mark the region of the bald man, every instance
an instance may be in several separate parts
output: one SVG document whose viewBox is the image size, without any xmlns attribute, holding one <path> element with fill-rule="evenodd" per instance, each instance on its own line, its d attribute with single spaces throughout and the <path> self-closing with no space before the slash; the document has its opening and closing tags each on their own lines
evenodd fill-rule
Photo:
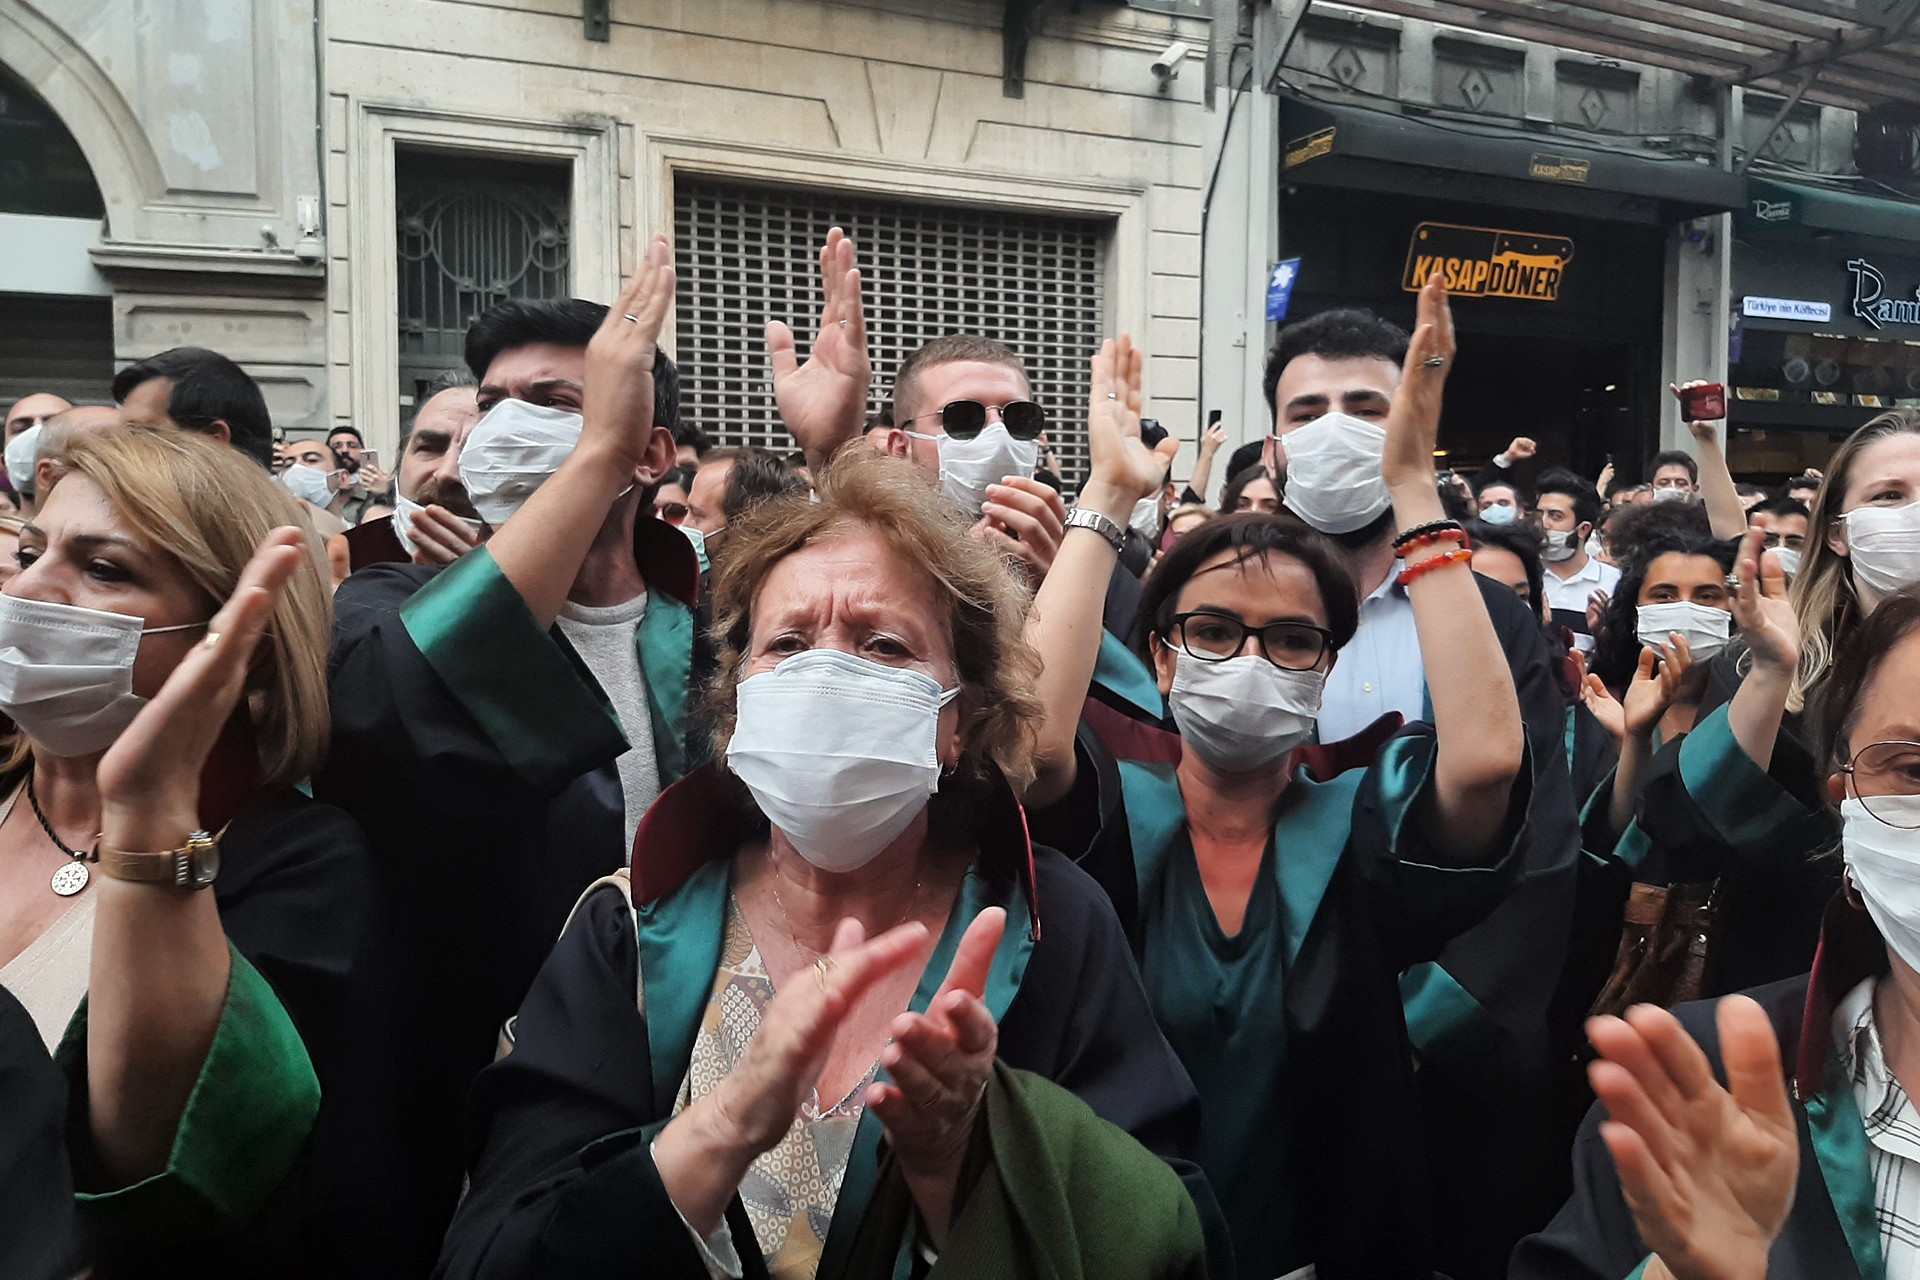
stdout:
<svg viewBox="0 0 1920 1280">
<path fill-rule="evenodd" d="M 49 418 L 72 407 L 70 402 L 59 396 L 49 393 L 33 393 L 21 398 L 9 410 L 5 419 L 4 440 L 9 440 L 32 427 L 43 424 Z"/>
</svg>

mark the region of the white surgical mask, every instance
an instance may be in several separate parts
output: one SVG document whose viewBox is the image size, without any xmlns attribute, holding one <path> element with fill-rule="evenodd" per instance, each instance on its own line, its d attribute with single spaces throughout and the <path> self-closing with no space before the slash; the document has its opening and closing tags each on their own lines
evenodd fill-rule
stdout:
<svg viewBox="0 0 1920 1280">
<path fill-rule="evenodd" d="M 335 495 L 329 484 L 330 472 L 304 464 L 295 464 L 287 468 L 281 475 L 281 482 L 294 496 L 320 508 L 328 507 Z"/>
<path fill-rule="evenodd" d="M 475 425 L 461 451 L 460 476 L 476 512 L 489 526 L 501 527 L 547 479 L 553 475 L 572 453 L 582 433 L 583 419 L 580 414 L 509 398 L 496 403 Z"/>
<path fill-rule="evenodd" d="M 1896 828 L 1873 817 L 1858 798 L 1845 798 L 1840 807 L 1843 824 L 1842 841 L 1847 872 L 1884 941 L 1910 966 L 1920 969 L 1920 830 Z M 1920 796 L 1875 797 L 1874 807 L 1902 821 L 1920 823 Z"/>
<path fill-rule="evenodd" d="M 1484 522 L 1498 526 L 1508 526 L 1514 524 L 1517 519 L 1517 511 L 1514 507 L 1496 504 L 1483 509 L 1480 513 L 1480 519 Z"/>
<path fill-rule="evenodd" d="M 936 749 L 940 711 L 957 695 L 921 673 L 886 666 L 834 649 L 813 649 L 788 657 L 773 669 L 741 681 L 736 694 L 737 723 L 727 749 L 726 765 L 746 785 L 763 813 L 807 861 L 826 872 L 845 873 L 866 865 L 905 830 L 938 787 L 941 769 Z"/>
<path fill-rule="evenodd" d="M 15 493 L 26 494 L 33 490 L 38 444 L 43 428 L 40 424 L 36 425 L 22 432 L 6 443 L 4 457 L 8 478 Z"/>
<path fill-rule="evenodd" d="M 1686 640 L 1695 663 L 1706 662 L 1727 647 L 1731 633 L 1732 618 L 1730 611 L 1688 601 L 1679 601 L 1637 606 L 1637 636 L 1643 647 L 1654 649 L 1671 644 L 1670 634 L 1677 632 Z"/>
<path fill-rule="evenodd" d="M 1141 499 L 1135 506 L 1129 518 L 1130 527 L 1151 543 L 1157 540 L 1161 532 L 1160 497 L 1155 496 Z"/>
<path fill-rule="evenodd" d="M 909 431 L 908 435 L 917 439 L 937 441 L 940 475 L 944 491 L 970 513 L 977 516 L 985 505 L 987 488 L 1012 475 L 1031 479 L 1037 467 L 1039 450 L 1037 441 L 1015 440 L 1002 423 L 992 422 L 970 441 L 943 434 L 935 436 Z"/>
<path fill-rule="evenodd" d="M 1259 654 L 1242 655 L 1219 662 L 1206 662 L 1176 650 L 1176 665 L 1168 703 L 1183 740 L 1207 765 L 1223 773 L 1243 773 L 1273 765 L 1311 737 L 1321 705 L 1326 676 L 1320 671 L 1293 671 L 1279 668 Z"/>
<path fill-rule="evenodd" d="M 1655 488 L 1652 492 L 1653 501 L 1658 502 L 1679 501 L 1688 499 L 1690 495 L 1684 490 L 1676 488 Z"/>
<path fill-rule="evenodd" d="M 133 669 L 143 635 L 201 628 L 205 622 L 146 629 L 141 617 L 19 597 L 0 596 L 0 709 L 28 737 L 58 757 L 90 755 L 110 747 L 147 701 L 132 691 Z"/>
<path fill-rule="evenodd" d="M 1881 596 L 1893 595 L 1920 580 L 1920 501 L 1896 507 L 1858 507 L 1844 515 L 1849 553 L 1855 580 Z"/>
<path fill-rule="evenodd" d="M 1573 558 L 1582 545 L 1576 541 L 1573 531 L 1546 530 L 1544 534 L 1544 546 L 1541 554 L 1545 561 L 1559 563 Z"/>
<path fill-rule="evenodd" d="M 1586 551 L 1589 556 L 1596 559 L 1602 558 L 1605 549 L 1600 537 L 1596 531 L 1587 538 L 1585 545 Z"/>
<path fill-rule="evenodd" d="M 1290 432 L 1280 439 L 1286 466 L 1284 504 L 1314 528 L 1329 534 L 1348 533 L 1365 527 L 1389 509 L 1392 503 L 1381 472 L 1386 434 L 1380 425 L 1334 411 Z"/>
<path fill-rule="evenodd" d="M 1789 579 L 1798 573 L 1802 554 L 1799 550 L 1783 547 L 1774 550 L 1784 573 Z"/>
<path fill-rule="evenodd" d="M 415 552 L 415 545 L 412 535 L 414 518 L 424 507 L 395 490 L 395 509 L 390 518 L 393 531 L 398 542 L 410 558 Z"/>
</svg>

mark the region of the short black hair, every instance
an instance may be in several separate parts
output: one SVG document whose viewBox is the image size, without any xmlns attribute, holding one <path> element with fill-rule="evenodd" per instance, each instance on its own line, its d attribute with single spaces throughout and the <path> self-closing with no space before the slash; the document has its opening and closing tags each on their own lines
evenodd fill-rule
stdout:
<svg viewBox="0 0 1920 1280">
<path fill-rule="evenodd" d="M 790 493 L 805 494 L 809 486 L 786 460 L 771 451 L 755 447 L 744 447 L 709 456 L 726 458 L 731 461 L 721 505 L 726 522 L 731 525 L 761 501 Z"/>
<path fill-rule="evenodd" d="M 1479 482 L 1473 486 L 1476 499 L 1488 489 L 1496 487 L 1505 487 L 1513 492 L 1519 506 L 1524 509 L 1531 509 L 1534 504 L 1532 493 L 1508 471 L 1502 470 L 1498 474 L 1484 475 L 1478 478 Z"/>
<path fill-rule="evenodd" d="M 1763 513 L 1775 516 L 1796 516 L 1810 520 L 1811 514 L 1809 507 L 1798 500 L 1790 497 L 1780 497 L 1757 505 L 1750 509 L 1749 514 Z"/>
<path fill-rule="evenodd" d="M 1593 484 L 1566 468 L 1556 467 L 1549 469 L 1538 476 L 1535 483 L 1537 493 L 1542 497 L 1548 494 L 1560 494 L 1570 499 L 1576 522 L 1597 525 L 1600 518 L 1602 504 L 1597 490 Z"/>
<path fill-rule="evenodd" d="M 1406 357 L 1410 338 L 1404 330 L 1362 308 L 1345 308 L 1326 311 L 1288 325 L 1280 331 L 1267 359 L 1263 376 L 1263 399 L 1277 418 L 1274 398 L 1278 382 L 1286 366 L 1299 356 L 1312 355 L 1327 359 L 1381 358 L 1399 366 Z"/>
<path fill-rule="evenodd" d="M 1742 481 L 1735 484 L 1736 494 L 1742 498 L 1753 497 L 1768 499 L 1772 497 L 1771 492 L 1764 486 L 1756 483 Z"/>
<path fill-rule="evenodd" d="M 1205 562 L 1223 553 L 1232 552 L 1237 562 L 1278 553 L 1302 563 L 1314 577 L 1328 620 L 1335 651 L 1350 641 L 1358 627 L 1358 600 L 1353 582 L 1333 541 L 1290 516 L 1244 513 L 1204 522 L 1181 537 L 1145 579 L 1133 639 L 1134 651 L 1152 667 L 1154 641 L 1169 636 L 1180 591 Z"/>
<path fill-rule="evenodd" d="M 270 470 L 273 459 L 272 420 L 266 401 L 257 383 L 232 360 L 216 352 L 198 347 L 175 347 L 130 364 L 114 377 L 111 396 L 120 404 L 139 386 L 154 379 L 166 379 L 171 385 L 167 416 L 181 428 L 207 434 L 216 422 L 226 423 L 231 445 Z"/>
<path fill-rule="evenodd" d="M 1516 556 L 1522 563 L 1529 589 L 1528 607 L 1538 616 L 1546 615 L 1542 538 L 1531 526 L 1523 524 L 1498 525 L 1477 519 L 1464 522 L 1472 548 L 1489 547 L 1505 550 Z"/>
<path fill-rule="evenodd" d="M 1228 481 L 1250 468 L 1261 464 L 1265 442 L 1264 438 L 1257 438 L 1236 448 L 1229 458 L 1225 473 Z"/>
<path fill-rule="evenodd" d="M 328 428 L 325 437 L 329 443 L 333 436 L 344 433 L 352 435 L 360 444 L 364 445 L 365 441 L 361 432 L 355 427 L 349 424 L 342 424 Z"/>
<path fill-rule="evenodd" d="M 483 381 L 493 361 L 505 351 L 539 343 L 585 350 L 610 310 L 605 305 L 578 298 L 543 300 L 506 298 L 478 316 L 465 335 L 464 360 L 476 379 Z M 653 371 L 655 387 L 654 426 L 676 432 L 679 428 L 679 379 L 677 369 L 664 348 L 657 348 Z"/>
<path fill-rule="evenodd" d="M 674 434 L 676 448 L 682 446 L 692 446 L 697 457 L 704 457 L 712 447 L 712 441 L 702 428 L 692 422 L 682 421 L 675 427 Z"/>
<path fill-rule="evenodd" d="M 1789 493 L 1797 489 L 1805 489 L 1818 493 L 1823 480 L 1803 474 L 1789 478 L 1785 483 L 1784 489 Z"/>
<path fill-rule="evenodd" d="M 1649 481 L 1664 467 L 1678 465 L 1685 468 L 1690 478 L 1690 483 L 1698 483 L 1698 464 L 1692 455 L 1682 450 L 1667 450 L 1657 454 L 1650 463 L 1648 473 Z"/>
</svg>

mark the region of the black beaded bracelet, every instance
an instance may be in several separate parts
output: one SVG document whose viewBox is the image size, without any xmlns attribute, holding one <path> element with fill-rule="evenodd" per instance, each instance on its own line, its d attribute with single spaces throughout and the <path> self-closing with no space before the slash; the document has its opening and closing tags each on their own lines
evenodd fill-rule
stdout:
<svg viewBox="0 0 1920 1280">
<path fill-rule="evenodd" d="M 1465 531 L 1461 523 L 1451 519 L 1442 519 L 1418 525 L 1399 534 L 1391 545 L 1395 551 L 1400 551 L 1418 539 L 1442 531 Z"/>
</svg>

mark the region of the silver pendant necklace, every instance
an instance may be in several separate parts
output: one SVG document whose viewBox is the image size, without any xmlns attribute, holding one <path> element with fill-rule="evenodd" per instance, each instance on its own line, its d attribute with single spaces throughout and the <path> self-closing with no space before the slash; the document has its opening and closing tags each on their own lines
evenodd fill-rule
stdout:
<svg viewBox="0 0 1920 1280">
<path fill-rule="evenodd" d="M 68 856 L 69 861 L 54 872 L 51 878 L 51 888 L 60 897 L 72 897 L 83 891 L 90 881 L 90 870 L 87 863 L 95 856 L 87 851 L 73 849 L 64 843 L 55 832 L 39 805 L 34 785 L 34 772 L 30 769 L 26 783 L 26 790 L 32 811 L 49 840 L 63 853 Z"/>
</svg>

